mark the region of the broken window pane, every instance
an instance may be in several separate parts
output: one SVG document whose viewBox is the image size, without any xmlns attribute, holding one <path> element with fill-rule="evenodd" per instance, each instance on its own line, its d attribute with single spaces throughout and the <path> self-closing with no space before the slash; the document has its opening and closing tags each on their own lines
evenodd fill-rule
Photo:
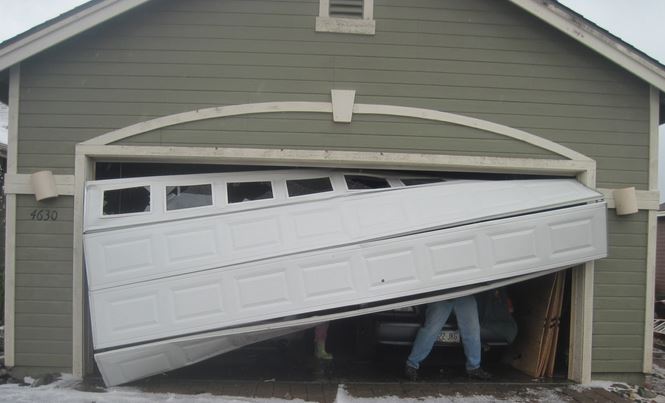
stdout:
<svg viewBox="0 0 665 403">
<path fill-rule="evenodd" d="M 267 181 L 263 182 L 249 182 L 227 183 L 228 201 L 230 203 L 236 203 L 248 201 L 268 199 L 273 198 L 273 195 L 271 182 Z"/>
<path fill-rule="evenodd" d="M 115 215 L 150 211 L 150 186 L 136 187 L 112 190 L 108 190 L 104 192 L 103 201 L 103 215 Z"/>
<path fill-rule="evenodd" d="M 412 186 L 426 184 L 441 182 L 445 182 L 445 179 L 441 178 L 437 178 L 431 177 L 433 178 L 406 178 L 400 179 L 402 183 L 406 186 Z"/>
<path fill-rule="evenodd" d="M 207 206 L 212 205 L 212 184 L 204 184 L 202 185 L 170 186 L 166 186 L 166 205 L 167 210 L 175 210 L 198 207 Z"/>
<path fill-rule="evenodd" d="M 305 179 L 293 180 L 286 180 L 288 194 L 290 197 L 307 195 L 332 191 L 333 189 L 330 179 L 331 178 L 326 177 L 322 178 Z"/>
<path fill-rule="evenodd" d="M 377 189 L 384 188 L 389 188 L 390 186 L 385 178 L 381 178 L 377 177 L 361 175 L 345 175 L 346 184 L 349 190 Z"/>
</svg>

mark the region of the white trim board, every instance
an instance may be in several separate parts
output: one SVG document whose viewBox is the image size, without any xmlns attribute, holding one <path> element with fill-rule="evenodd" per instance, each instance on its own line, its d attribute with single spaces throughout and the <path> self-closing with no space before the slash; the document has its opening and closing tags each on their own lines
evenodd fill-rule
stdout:
<svg viewBox="0 0 665 403">
<path fill-rule="evenodd" d="M 5 309 L 4 316 L 5 320 L 4 344 L 5 366 L 10 367 L 15 366 L 15 277 L 16 269 L 15 265 L 16 211 L 16 195 L 8 194 L 6 200 L 5 255 Z M 7 175 L 16 174 L 17 168 L 18 124 L 19 113 L 20 65 L 16 65 L 10 69 L 8 131 L 7 170 Z"/>
<path fill-rule="evenodd" d="M 643 365 L 643 373 L 653 373 L 653 328 L 655 293 L 656 271 L 657 239 L 657 228 L 658 224 L 657 211 L 659 209 L 660 197 L 655 200 L 656 207 L 649 211 L 648 220 L 647 254 L 646 267 L 645 316 L 644 348 Z M 649 189 L 654 191 L 659 197 L 658 190 L 658 178 L 659 174 L 658 170 L 659 160 L 658 152 L 659 148 L 659 126 L 660 96 L 659 91 L 651 85 L 650 90 L 650 116 L 649 127 L 650 131 L 649 154 Z"/>
<path fill-rule="evenodd" d="M 98 137 L 79 143 L 83 145 L 108 145 L 139 134 L 179 124 L 211 119 L 262 113 L 297 112 L 334 113 L 333 102 L 267 102 L 216 107 L 190 111 L 162 117 L 139 123 L 107 133 Z M 521 130 L 480 119 L 457 114 L 428 109 L 389 105 L 355 104 L 352 109 L 352 114 L 384 115 L 414 118 L 455 124 L 489 132 L 518 140 L 574 161 L 593 161 L 589 157 L 562 145 Z M 332 98 L 337 90 L 332 89 L 331 94 Z M 348 123 L 352 118 L 348 116 Z"/>
<path fill-rule="evenodd" d="M 435 154 L 346 151 L 286 149 L 236 148 L 149 146 L 88 145 L 81 143 L 75 147 L 77 154 L 106 160 L 129 161 L 147 160 L 165 162 L 176 162 L 193 161 L 197 163 L 216 163 L 235 164 L 291 166 L 304 164 L 309 167 L 332 167 L 341 166 L 349 168 L 412 170 L 461 170 L 471 172 L 480 172 L 490 170 L 503 173 L 527 173 L 557 174 L 573 176 L 591 169 L 595 170 L 595 161 L 583 161 L 467 156 Z"/>
<path fill-rule="evenodd" d="M 34 194 L 31 182 L 31 174 L 8 174 L 5 175 L 4 190 L 6 194 Z M 75 175 L 54 175 L 57 190 L 59 195 L 65 195 L 69 196 L 74 195 Z"/>
</svg>

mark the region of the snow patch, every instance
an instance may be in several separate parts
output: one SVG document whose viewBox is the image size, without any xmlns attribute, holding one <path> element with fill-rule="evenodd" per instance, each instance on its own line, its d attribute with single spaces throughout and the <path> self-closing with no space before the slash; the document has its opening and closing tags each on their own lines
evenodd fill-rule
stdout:
<svg viewBox="0 0 665 403">
<path fill-rule="evenodd" d="M 275 403 L 305 403 L 300 399 L 286 400 L 273 398 L 267 399 L 262 399 L 226 396 L 218 396 L 207 393 L 195 395 L 185 395 L 170 393 L 148 393 L 132 387 L 115 387 L 106 389 L 105 392 L 87 392 L 74 389 L 81 385 L 81 380 L 68 374 L 63 374 L 58 381 L 40 387 L 21 386 L 17 384 L 10 384 L 0 385 L 0 402 L 30 403 L 37 402 L 64 403 L 151 403 L 158 402 L 181 403 Z M 25 383 L 32 384 L 35 380 L 30 377 L 24 377 Z"/>
<path fill-rule="evenodd" d="M 525 396 L 508 396 L 504 398 L 498 398 L 492 395 L 465 395 L 457 394 L 454 396 L 435 396 L 411 398 L 392 396 L 388 396 L 369 398 L 361 398 L 352 396 L 346 389 L 344 385 L 339 385 L 336 398 L 335 403 L 399 403 L 403 402 L 412 403 L 479 403 L 488 402 L 497 403 L 523 403 L 536 401 L 545 402 L 556 402 L 561 401 L 561 395 L 556 390 L 544 389 L 535 389 L 527 388 L 524 393 Z"/>
</svg>

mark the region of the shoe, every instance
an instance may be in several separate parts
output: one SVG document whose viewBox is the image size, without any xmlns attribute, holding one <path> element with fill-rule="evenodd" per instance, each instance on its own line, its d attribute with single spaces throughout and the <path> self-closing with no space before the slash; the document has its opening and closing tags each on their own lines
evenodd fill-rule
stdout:
<svg viewBox="0 0 665 403">
<path fill-rule="evenodd" d="M 405 366 L 404 375 L 407 379 L 414 382 L 417 381 L 418 377 L 418 369 L 407 364 Z"/>
<path fill-rule="evenodd" d="M 467 374 L 469 378 L 481 380 L 488 380 L 492 378 L 492 375 L 484 370 L 480 367 L 471 370 L 467 370 Z"/>
<path fill-rule="evenodd" d="M 331 360 L 333 359 L 333 355 L 329 353 L 325 350 L 325 343 L 323 342 L 316 342 L 315 345 L 315 349 L 314 354 L 317 359 L 324 360 Z"/>
</svg>

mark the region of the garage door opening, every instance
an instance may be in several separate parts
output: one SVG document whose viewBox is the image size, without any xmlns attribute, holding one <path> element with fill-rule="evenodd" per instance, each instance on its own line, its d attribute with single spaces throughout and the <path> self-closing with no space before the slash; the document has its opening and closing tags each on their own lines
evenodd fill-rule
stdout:
<svg viewBox="0 0 665 403">
<path fill-rule="evenodd" d="M 409 353 L 413 338 L 394 339 L 389 342 L 380 339 L 376 333 L 367 331 L 383 324 L 410 325 L 421 323 L 422 317 L 410 314 L 420 308 L 416 307 L 339 320 L 330 323 L 327 345 L 328 350 L 335 358 L 331 361 L 319 360 L 314 355 L 313 328 L 302 330 L 280 337 L 253 344 L 184 368 L 138 381 L 138 385 L 171 380 L 201 381 L 282 382 L 369 382 L 374 383 L 403 382 L 404 362 Z M 542 377 L 556 382 L 567 380 L 570 319 L 570 270 L 564 270 L 565 285 L 559 317 L 547 317 L 542 308 L 549 304 L 548 293 L 552 292 L 554 274 L 503 287 L 512 300 L 513 311 L 511 315 L 517 324 L 517 335 L 512 343 L 503 343 L 495 338 L 489 341 L 483 338 L 482 366 L 492 374 L 495 381 L 510 382 L 532 382 L 534 378 L 531 368 L 537 367 L 541 348 L 546 347 L 547 329 L 558 339 L 551 344 L 554 356 L 551 374 Z M 464 371 L 465 357 L 460 343 L 436 343 L 431 355 L 422 363 L 419 378 L 424 382 L 470 382 Z M 444 330 L 455 330 L 455 318 L 452 316 Z M 483 294 L 493 294 L 494 289 Z"/>
<path fill-rule="evenodd" d="M 244 167 L 232 166 L 213 165 L 207 166 L 196 165 L 134 164 L 117 164 L 111 163 L 105 164 L 99 163 L 96 168 L 96 179 L 101 179 L 142 177 L 148 175 L 158 175 L 193 174 L 215 172 L 243 172 L 251 170 L 256 170 L 256 167 L 242 166 Z M 330 336 L 331 349 L 335 356 L 334 365 L 331 371 L 338 371 L 337 373 L 344 368 L 353 368 L 354 364 L 344 365 L 345 362 L 350 363 L 367 362 L 369 366 L 375 361 L 372 356 L 360 351 L 360 345 L 359 340 L 363 332 L 361 322 L 366 321 L 367 317 L 363 316 L 349 315 L 356 317 L 351 317 L 344 319 L 335 320 L 331 325 Z M 213 362 L 227 360 L 243 356 L 256 355 L 256 351 L 260 352 L 261 360 L 265 364 L 271 361 L 266 357 L 273 357 L 276 355 L 270 353 L 271 348 L 277 347 L 279 354 L 283 354 L 288 351 L 296 354 L 296 361 L 303 359 L 308 362 L 307 357 L 311 356 L 311 339 L 308 335 L 312 330 L 301 330 L 297 332 L 286 332 L 291 334 L 287 337 L 274 338 L 261 342 L 255 343 L 250 346 L 231 352 L 212 360 Z M 527 286 L 521 292 L 519 286 L 512 285 L 506 288 L 511 293 L 515 293 L 515 322 L 527 320 L 519 326 L 525 330 L 529 327 L 528 323 L 534 321 L 534 318 L 524 319 L 529 316 L 520 311 L 520 307 L 530 307 L 539 304 L 534 304 L 533 297 L 526 297 L 523 294 L 528 294 L 528 290 L 532 290 L 534 286 Z M 545 223 L 545 225 L 558 230 L 563 230 L 565 234 L 576 234 L 579 232 L 577 226 L 579 221 L 571 220 L 558 220 L 557 213 L 552 213 L 551 209 L 557 209 L 559 205 L 555 203 L 546 208 L 542 213 L 552 217 L 556 217 L 558 221 Z M 446 173 L 446 178 L 462 179 L 503 180 L 530 178 L 535 178 L 532 176 L 523 175 L 487 174 L 475 174 L 473 175 L 461 173 Z M 506 228 L 510 229 L 510 234 L 516 233 L 529 239 L 537 232 L 542 231 L 525 227 L 525 229 L 517 229 L 517 232 L 513 231 L 514 223 L 510 222 L 506 222 L 506 227 L 497 232 L 494 239 L 499 241 L 496 245 L 510 245 L 509 249 L 521 249 L 521 246 L 515 243 L 506 243 L 502 234 L 507 233 Z M 361 186 L 361 189 L 367 189 L 368 185 L 371 189 L 376 189 L 376 181 L 367 182 L 366 178 L 362 176 L 365 172 L 363 171 L 352 171 L 346 170 L 346 185 L 351 191 L 353 186 Z M 518 262 L 521 265 L 528 265 L 528 260 L 532 258 L 528 253 L 520 255 L 516 257 L 512 255 L 502 255 L 503 250 L 495 251 L 499 257 L 496 266 L 498 268 Z M 553 248 L 555 254 L 564 255 L 577 251 L 583 247 L 586 247 L 586 240 L 576 236 L 575 242 L 579 242 L 580 245 L 570 245 L 567 239 L 561 238 L 560 243 Z M 109 205 L 123 199 L 121 197 L 109 197 L 104 199 L 103 214 L 116 215 L 131 214 L 135 212 L 144 212 L 149 210 L 126 211 L 121 209 L 117 209 Z M 110 340 L 104 342 L 108 344 L 99 344 L 97 350 L 103 353 L 113 349 L 117 345 L 123 347 L 140 343 L 143 340 L 125 339 L 118 338 L 121 341 Z M 439 249 L 444 251 L 442 257 L 453 258 L 459 261 L 458 256 L 462 256 L 461 260 L 465 260 L 464 249 L 455 250 L 453 255 L 449 255 L 446 249 Z M 532 210 L 518 210 L 507 215 L 499 215 L 497 216 L 512 220 L 516 217 L 523 217 L 526 211 L 527 213 Z M 545 269 L 550 270 L 556 267 L 561 267 L 562 263 L 555 260 L 543 266 L 540 270 L 546 271 Z M 513 361 L 524 360 L 525 350 L 511 352 Z M 182 370 L 183 372 L 174 371 L 173 374 L 190 372 L 201 366 L 210 365 L 210 362 L 205 362 L 199 365 L 195 365 Z M 445 228 L 456 231 L 460 225 L 467 225 L 470 221 L 462 221 L 459 223 Z M 232 186 L 228 185 L 226 188 L 229 193 L 228 198 L 228 204 L 234 203 L 231 194 Z M 370 347 L 370 351 L 373 349 L 385 349 L 385 343 L 378 342 L 377 345 Z M 565 362 L 565 354 L 554 351 L 551 355 L 563 357 L 558 360 L 560 362 Z M 538 351 L 542 348 L 549 349 L 553 349 L 553 344 L 548 341 L 543 343 L 546 347 L 538 347 Z M 433 233 L 444 227 L 433 227 L 426 231 L 428 236 Z M 475 223 L 479 225 L 488 225 L 486 219 L 476 220 Z M 91 232 L 96 234 L 101 233 L 104 228 L 98 226 Z M 586 203 L 582 201 L 577 201 L 573 203 L 573 207 L 578 207 L 582 206 Z M 385 279 L 380 279 L 380 283 L 394 281 L 397 277 Z M 301 315 L 301 313 L 286 311 L 283 315 Z M 424 177 L 430 176 L 441 173 L 420 173 L 418 173 Z M 229 365 L 235 368 L 233 374 L 238 377 L 238 365 Z M 571 297 L 558 297 L 562 304 Z M 261 170 L 274 170 L 276 167 L 260 167 Z M 367 262 L 371 262 L 375 255 L 367 255 Z M 527 340 L 524 348 L 528 350 L 529 348 L 533 349 Z M 275 361 L 283 363 L 291 362 L 282 358 Z M 385 235 L 376 239 L 382 242 L 387 239 Z M 114 196 L 116 189 L 106 191 L 111 195 Z M 303 327 L 311 327 L 312 322 L 307 323 L 303 323 Z M 315 367 L 315 374 L 321 371 L 321 367 Z M 488 361 L 496 360 L 496 358 L 492 359 L 493 355 L 488 355 Z M 404 233 L 409 236 L 413 236 L 417 235 L 412 232 Z M 400 179 L 403 186 L 409 186 L 404 180 Z M 353 336 L 349 337 L 348 328 L 353 328 L 351 332 Z M 536 366 L 548 366 L 556 364 L 539 364 Z M 546 292 L 539 292 L 538 297 L 548 293 Z M 456 247 L 460 245 L 464 246 L 464 243 L 456 242 Z M 252 199 L 253 200 L 261 200 L 265 198 L 261 197 Z M 508 273 L 502 277 L 496 277 L 495 280 L 508 276 Z M 521 272 L 516 272 L 510 275 L 524 274 Z M 428 288 L 418 288 L 415 290 L 427 290 Z M 414 291 L 403 291 L 408 295 Z M 387 297 L 383 297 L 387 301 L 394 301 Z M 330 368 L 324 368 L 324 373 L 330 370 Z M 299 368 L 308 368 L 311 366 L 306 365 Z M 383 357 L 389 357 L 391 354 L 384 354 Z M 538 179 L 553 179 L 549 178 L 538 177 Z M 588 229 L 581 228 L 582 233 Z M 244 201 L 240 197 L 237 202 Z M 371 304 L 373 300 L 369 300 L 366 302 Z M 532 358 L 528 358 L 530 366 Z M 553 336 L 542 336 L 543 338 L 552 337 Z M 101 287 L 100 288 L 103 292 L 107 291 Z M 562 291 L 567 288 L 561 286 Z M 113 286 L 121 283 L 112 283 Z M 505 354 L 502 360 L 506 361 Z M 415 185 L 421 185 L 417 181 Z M 362 302 L 357 306 L 363 306 Z M 348 340 L 354 340 L 349 344 Z M 546 305 L 545 311 L 549 310 Z M 541 339 L 538 343 L 543 344 Z M 581 264 L 582 260 L 576 262 Z M 197 196 L 201 193 L 197 191 Z M 567 311 L 564 308 L 562 312 Z M 561 345 L 560 342 L 555 345 Z M 183 217 L 178 220 L 182 221 Z M 552 362 L 556 363 L 557 359 Z M 422 241 L 426 243 L 430 241 Z M 529 280 L 532 282 L 537 280 Z M 389 296 L 393 294 L 385 294 Z M 567 340 L 563 340 L 567 344 Z M 269 354 L 268 356 L 261 354 Z M 525 297 L 527 302 L 524 302 Z"/>
</svg>

